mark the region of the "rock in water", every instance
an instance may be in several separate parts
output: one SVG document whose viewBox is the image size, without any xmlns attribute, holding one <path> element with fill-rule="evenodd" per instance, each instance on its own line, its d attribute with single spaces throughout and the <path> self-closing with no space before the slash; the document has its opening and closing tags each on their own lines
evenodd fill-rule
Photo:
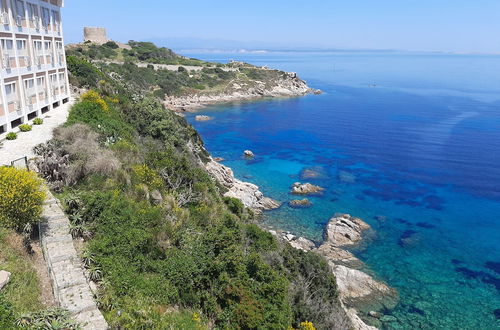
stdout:
<svg viewBox="0 0 500 330">
<path fill-rule="evenodd" d="M 0 290 L 1 290 L 8 284 L 10 279 L 11 273 L 3 270 L 1 271 L 0 272 Z"/>
<path fill-rule="evenodd" d="M 297 200 L 293 200 L 288 203 L 290 207 L 295 208 L 307 208 L 312 206 L 312 204 L 310 200 L 306 198 L 307 199 Z"/>
<path fill-rule="evenodd" d="M 255 156 L 253 152 L 249 150 L 245 150 L 244 153 L 245 157 L 249 157 L 250 158 Z"/>
<path fill-rule="evenodd" d="M 392 309 L 396 306 L 398 299 L 397 292 L 383 283 L 375 280 L 369 275 L 361 271 L 340 265 L 332 267 L 332 271 L 337 279 L 337 283 L 341 299 L 345 303 L 349 306 L 352 306 L 359 310 L 368 312 L 374 310 Z"/>
<path fill-rule="evenodd" d="M 304 195 L 319 194 L 323 193 L 325 189 L 319 186 L 311 185 L 313 184 L 307 183 L 303 184 L 299 182 L 296 182 L 292 187 L 291 193 L 293 194 L 300 195 Z"/>
<path fill-rule="evenodd" d="M 213 119 L 212 117 L 205 115 L 197 115 L 195 118 L 196 121 L 208 121 Z"/>
<path fill-rule="evenodd" d="M 245 206 L 255 211 L 260 212 L 264 210 L 269 210 L 279 208 L 280 204 L 272 199 L 264 196 L 263 194 L 256 185 L 246 182 L 241 181 L 235 178 L 233 172 L 230 168 L 223 165 L 212 160 L 211 160 L 204 165 L 207 171 L 223 186 L 229 190 L 224 195 L 224 196 L 237 198 L 241 200 Z"/>
<path fill-rule="evenodd" d="M 353 245 L 361 241 L 362 237 L 362 232 L 371 228 L 369 225 L 359 218 L 353 217 L 348 214 L 340 214 L 342 215 L 337 215 L 330 219 L 326 229 L 326 242 L 330 243 L 336 247 L 344 246 Z"/>
<path fill-rule="evenodd" d="M 221 157 L 216 157 L 215 156 L 214 161 L 219 162 L 223 162 L 225 159 Z"/>
</svg>

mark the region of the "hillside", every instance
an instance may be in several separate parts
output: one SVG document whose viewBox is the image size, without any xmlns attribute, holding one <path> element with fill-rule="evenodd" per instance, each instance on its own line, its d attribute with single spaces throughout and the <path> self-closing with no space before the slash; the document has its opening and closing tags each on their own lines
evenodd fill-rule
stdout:
<svg viewBox="0 0 500 330">
<path fill-rule="evenodd" d="M 181 117 L 166 109 L 158 98 L 158 72 L 150 68 L 141 68 L 129 62 L 122 64 L 91 63 L 92 58 L 83 53 L 76 55 L 67 57 L 72 82 L 77 88 L 90 88 L 72 108 L 66 124 L 54 132 L 54 139 L 36 149 L 39 158 L 37 164 L 51 188 L 63 202 L 71 222 L 71 229 L 90 279 L 96 283 L 98 304 L 110 325 L 115 328 L 202 329 L 213 328 L 272 329 L 311 329 L 311 321 L 317 329 L 344 329 L 350 327 L 350 320 L 341 305 L 335 279 L 324 259 L 315 253 L 298 251 L 258 226 L 258 209 L 263 197 L 253 185 L 247 186 L 254 199 L 244 205 L 239 199 L 223 196 L 233 183 L 215 181 L 205 168 L 215 165 L 197 132 Z M 186 74 L 178 71 L 173 76 L 173 81 L 163 77 L 166 83 L 174 84 L 174 92 L 186 91 L 189 80 L 174 80 Z M 225 168 L 216 168 L 225 179 L 232 179 Z"/>
<path fill-rule="evenodd" d="M 168 48 L 159 48 L 151 43 L 130 41 L 128 45 L 121 45 L 111 42 L 101 45 L 89 43 L 70 46 L 68 50 L 69 62 L 70 66 L 77 59 L 85 58 L 90 61 L 103 72 L 118 74 L 123 80 L 133 84 L 135 89 L 144 92 L 151 92 L 163 102 L 169 109 L 181 111 L 188 110 L 194 110 L 205 104 L 218 102 L 267 97 L 283 97 L 298 96 L 317 91 L 311 90 L 304 81 L 298 78 L 296 74 L 262 67 L 257 67 L 247 63 L 239 62 L 232 62 L 225 64 L 207 62 L 178 55 Z"/>
</svg>

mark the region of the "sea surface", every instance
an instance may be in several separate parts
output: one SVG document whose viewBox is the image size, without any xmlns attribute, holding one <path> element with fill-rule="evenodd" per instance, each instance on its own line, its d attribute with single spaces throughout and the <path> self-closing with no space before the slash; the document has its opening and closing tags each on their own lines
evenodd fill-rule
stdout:
<svg viewBox="0 0 500 330">
<path fill-rule="evenodd" d="M 399 53 L 334 53 L 280 52 L 259 54 L 244 53 L 183 54 L 212 61 L 225 62 L 232 59 L 297 72 L 311 87 L 320 89 L 325 93 L 295 98 L 266 100 L 210 106 L 201 112 L 215 118 L 206 122 L 196 122 L 193 114 L 186 117 L 201 134 L 209 151 L 215 156 L 225 158 L 224 163 L 232 168 L 238 178 L 258 184 L 265 194 L 285 203 L 280 209 L 266 213 L 263 221 L 267 226 L 287 230 L 320 242 L 327 222 L 337 211 L 363 218 L 377 233 L 354 251 L 374 275 L 398 290 L 401 298 L 397 308 L 387 312 L 398 320 L 383 325 L 389 329 L 500 329 L 500 56 Z M 327 188 L 324 195 L 310 198 L 314 205 L 307 209 L 292 209 L 285 204 L 294 197 L 289 194 L 290 187 L 295 181 L 310 182 Z M 303 180 L 300 172 L 311 167 L 321 173 L 320 179 Z M 256 155 L 254 160 L 243 159 L 242 151 L 251 149 Z"/>
</svg>

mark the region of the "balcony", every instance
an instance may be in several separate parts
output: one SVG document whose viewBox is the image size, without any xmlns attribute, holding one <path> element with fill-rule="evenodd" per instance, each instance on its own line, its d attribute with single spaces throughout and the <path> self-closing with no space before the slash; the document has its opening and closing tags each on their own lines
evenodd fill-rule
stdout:
<svg viewBox="0 0 500 330">
<path fill-rule="evenodd" d="M 7 105 L 8 111 L 10 113 L 17 113 L 18 115 L 22 114 L 22 112 L 21 105 L 19 101 L 13 100 L 14 101 L 9 101 Z"/>
<path fill-rule="evenodd" d="M 18 58 L 19 63 L 19 67 L 21 68 L 26 67 L 31 67 L 32 63 L 31 58 L 29 56 L 25 55 L 20 55 Z"/>
<path fill-rule="evenodd" d="M 2 66 L 5 70 L 9 70 L 17 68 L 17 64 L 16 59 L 15 57 L 9 54 L 5 54 L 2 59 Z"/>
</svg>

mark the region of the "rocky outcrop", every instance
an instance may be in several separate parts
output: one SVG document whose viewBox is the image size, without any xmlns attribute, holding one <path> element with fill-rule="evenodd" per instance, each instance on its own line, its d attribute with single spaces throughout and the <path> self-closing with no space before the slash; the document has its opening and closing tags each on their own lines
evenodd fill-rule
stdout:
<svg viewBox="0 0 500 330">
<path fill-rule="evenodd" d="M 390 309 L 394 308 L 397 303 L 397 294 L 395 290 L 389 287 L 384 283 L 374 280 L 373 277 L 359 270 L 340 265 L 330 264 L 332 271 L 336 277 L 341 300 L 347 305 L 365 313 L 376 310 Z"/>
<path fill-rule="evenodd" d="M 330 219 L 326 229 L 326 242 L 331 244 L 336 247 L 353 245 L 358 243 L 362 238 L 362 232 L 366 230 L 370 229 L 370 226 L 359 218 L 353 217 L 348 214 L 341 214 L 337 215 Z"/>
<path fill-rule="evenodd" d="M 323 193 L 325 189 L 321 187 L 307 183 L 303 184 L 299 182 L 297 182 L 293 184 L 291 191 L 292 194 L 299 195 L 308 195 L 319 194 Z"/>
<path fill-rule="evenodd" d="M 1 270 L 0 273 L 0 290 L 1 290 L 8 284 L 10 279 L 11 273 L 3 270 Z"/>
<path fill-rule="evenodd" d="M 277 237 L 279 239 L 283 240 L 287 242 L 293 247 L 296 249 L 304 251 L 309 251 L 313 250 L 316 246 L 316 244 L 310 240 L 307 239 L 302 237 L 296 236 L 289 232 L 283 231 L 278 231 L 270 230 L 270 233 Z"/>
<path fill-rule="evenodd" d="M 325 241 L 318 247 L 311 241 L 287 232 L 270 231 L 278 238 L 289 243 L 292 247 L 305 251 L 313 251 L 325 257 L 332 272 L 336 278 L 341 302 L 344 310 L 350 321 L 352 329 L 363 330 L 373 330 L 377 328 L 366 324 L 359 316 L 369 316 L 377 324 L 379 318 L 369 315 L 386 316 L 378 311 L 394 308 L 398 300 L 397 292 L 382 282 L 376 280 L 365 272 L 361 270 L 367 267 L 349 251 L 342 247 L 351 246 L 361 241 L 363 232 L 370 229 L 369 225 L 360 219 L 346 214 L 336 214 L 329 222 L 325 229 Z"/>
<path fill-rule="evenodd" d="M 204 91 L 182 96 L 167 96 L 164 101 L 166 107 L 175 111 L 195 111 L 207 105 L 211 104 L 255 99 L 267 97 L 288 97 L 301 96 L 315 91 L 310 89 L 304 81 L 299 78 L 293 73 L 283 73 L 279 78 L 268 81 L 253 80 L 235 81 L 225 87 L 223 92 Z"/>
<path fill-rule="evenodd" d="M 208 121 L 213 119 L 212 117 L 205 115 L 197 115 L 196 117 L 195 115 L 195 120 L 198 121 Z"/>
<path fill-rule="evenodd" d="M 224 196 L 236 198 L 240 199 L 246 207 L 259 212 L 278 208 L 281 205 L 276 201 L 272 200 L 271 198 L 265 197 L 256 185 L 236 179 L 234 176 L 233 171 L 228 167 L 216 162 L 212 159 L 204 165 L 204 166 L 209 173 L 223 186 L 228 190 L 224 195 Z"/>
<path fill-rule="evenodd" d="M 250 150 L 245 150 L 243 153 L 245 157 L 252 158 L 255 156 L 253 152 Z"/>
</svg>

